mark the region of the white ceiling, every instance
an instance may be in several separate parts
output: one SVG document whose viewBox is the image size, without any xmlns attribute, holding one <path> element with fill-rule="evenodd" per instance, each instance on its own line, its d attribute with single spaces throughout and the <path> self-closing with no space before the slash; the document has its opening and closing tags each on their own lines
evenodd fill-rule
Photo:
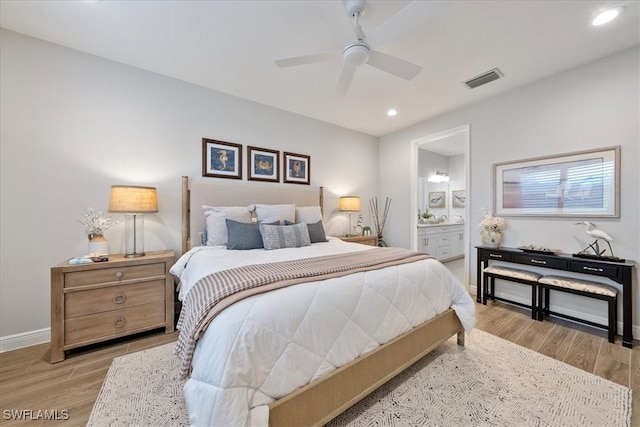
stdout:
<svg viewBox="0 0 640 427">
<path fill-rule="evenodd" d="M 340 51 L 354 36 L 341 1 L 259 1 L 17 1 L 1 0 L 0 5 L 0 25 L 7 29 L 247 99 L 376 136 L 382 136 L 426 119 L 630 47 L 640 43 L 640 10 L 638 1 L 541 0 L 537 1 L 446 1 L 421 23 L 377 49 L 422 66 L 423 70 L 416 78 L 408 82 L 366 65 L 359 67 L 347 96 L 339 97 L 333 93 L 342 68 L 341 59 L 284 69 L 274 66 L 274 59 L 323 52 Z M 364 32 L 369 34 L 410 1 L 368 1 L 361 22 Z M 624 4 L 626 11 L 616 21 L 601 27 L 591 27 L 590 20 L 600 9 Z M 467 89 L 461 82 L 496 67 L 504 73 L 505 78 L 473 90 Z M 385 113 L 391 106 L 399 111 L 396 117 L 388 118 Z"/>
</svg>

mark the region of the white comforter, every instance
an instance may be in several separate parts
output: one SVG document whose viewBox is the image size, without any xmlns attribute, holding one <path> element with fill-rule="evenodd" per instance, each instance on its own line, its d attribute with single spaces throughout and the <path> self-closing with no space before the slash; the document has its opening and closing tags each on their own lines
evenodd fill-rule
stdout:
<svg viewBox="0 0 640 427">
<path fill-rule="evenodd" d="M 474 303 L 463 287 L 440 262 L 429 259 L 412 263 L 320 281 L 306 283 L 247 298 L 229 307 L 213 320 L 203 337 L 199 340 L 193 360 L 193 372 L 184 389 L 191 424 L 199 426 L 268 425 L 268 404 L 337 368 L 450 308 L 455 310 L 466 331 L 470 331 L 474 323 Z M 183 298 L 198 279 L 212 272 L 238 266 L 365 250 L 371 247 L 330 238 L 329 242 L 301 248 L 276 250 L 229 251 L 219 247 L 196 247 L 181 257 L 170 271 L 180 279 L 179 298 Z"/>
</svg>

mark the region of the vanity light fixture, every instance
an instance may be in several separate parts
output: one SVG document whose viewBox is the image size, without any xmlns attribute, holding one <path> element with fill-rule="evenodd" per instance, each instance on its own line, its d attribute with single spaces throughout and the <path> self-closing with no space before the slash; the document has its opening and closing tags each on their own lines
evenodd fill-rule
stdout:
<svg viewBox="0 0 640 427">
<path fill-rule="evenodd" d="M 621 6 L 615 8 L 604 11 L 600 13 L 593 19 L 592 24 L 594 26 L 599 26 L 607 23 L 613 20 L 623 12 L 625 8 Z"/>
<path fill-rule="evenodd" d="M 387 115 L 390 117 L 392 117 L 396 116 L 398 112 L 397 111 L 397 110 L 392 108 L 387 111 Z"/>
<path fill-rule="evenodd" d="M 449 182 L 449 177 L 448 173 L 439 171 L 436 171 L 435 175 L 431 175 L 427 180 L 429 182 L 438 183 Z"/>
</svg>

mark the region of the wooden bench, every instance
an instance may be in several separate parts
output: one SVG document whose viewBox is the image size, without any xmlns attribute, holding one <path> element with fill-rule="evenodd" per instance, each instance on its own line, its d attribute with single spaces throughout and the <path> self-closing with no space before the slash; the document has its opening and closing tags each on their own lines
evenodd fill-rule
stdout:
<svg viewBox="0 0 640 427">
<path fill-rule="evenodd" d="M 538 309 L 538 320 L 542 320 L 545 315 L 553 315 L 608 330 L 608 341 L 612 343 L 615 341 L 615 337 L 617 330 L 617 298 L 618 292 L 616 288 L 601 283 L 570 277 L 548 275 L 539 279 L 538 284 L 538 300 L 539 304 Z M 604 325 L 581 319 L 576 318 L 572 316 L 550 311 L 549 294 L 551 290 L 563 292 L 604 300 L 608 302 L 608 324 Z"/>
<path fill-rule="evenodd" d="M 537 313 L 538 307 L 536 300 L 538 281 L 543 275 L 534 272 L 501 266 L 489 266 L 483 270 L 483 297 L 482 301 L 485 306 L 487 302 L 487 298 L 494 300 L 502 301 L 528 308 L 532 311 L 531 315 L 533 319 L 543 320 Z M 495 296 L 495 279 L 500 279 L 526 285 L 531 286 L 531 304 L 529 305 L 498 297 Z M 489 280 L 489 287 L 487 278 Z"/>
</svg>

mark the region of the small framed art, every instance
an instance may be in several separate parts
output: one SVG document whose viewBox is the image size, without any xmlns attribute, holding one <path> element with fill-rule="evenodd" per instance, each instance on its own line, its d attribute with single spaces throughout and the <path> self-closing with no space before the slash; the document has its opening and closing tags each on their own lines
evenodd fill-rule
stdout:
<svg viewBox="0 0 640 427">
<path fill-rule="evenodd" d="M 212 177 L 236 179 L 242 179 L 242 145 L 223 141 L 214 140 L 202 138 L 202 152 L 203 168 L 202 175 L 205 177 Z"/>
<path fill-rule="evenodd" d="M 456 191 L 452 191 L 452 201 L 451 206 L 455 208 L 464 208 L 465 206 L 466 198 L 465 194 L 465 190 L 454 190 Z"/>
<path fill-rule="evenodd" d="M 310 185 L 310 156 L 306 155 L 284 152 L 283 155 L 284 160 L 283 163 L 284 178 L 283 182 L 288 183 L 292 183 Z"/>
<path fill-rule="evenodd" d="M 429 208 L 442 208 L 446 207 L 446 193 L 443 191 L 438 191 L 434 192 L 429 192 L 428 195 L 429 198 L 428 201 Z"/>
<path fill-rule="evenodd" d="M 275 182 L 279 182 L 280 179 L 279 164 L 280 151 L 248 146 L 248 156 L 247 160 L 248 172 L 248 180 Z"/>
</svg>

